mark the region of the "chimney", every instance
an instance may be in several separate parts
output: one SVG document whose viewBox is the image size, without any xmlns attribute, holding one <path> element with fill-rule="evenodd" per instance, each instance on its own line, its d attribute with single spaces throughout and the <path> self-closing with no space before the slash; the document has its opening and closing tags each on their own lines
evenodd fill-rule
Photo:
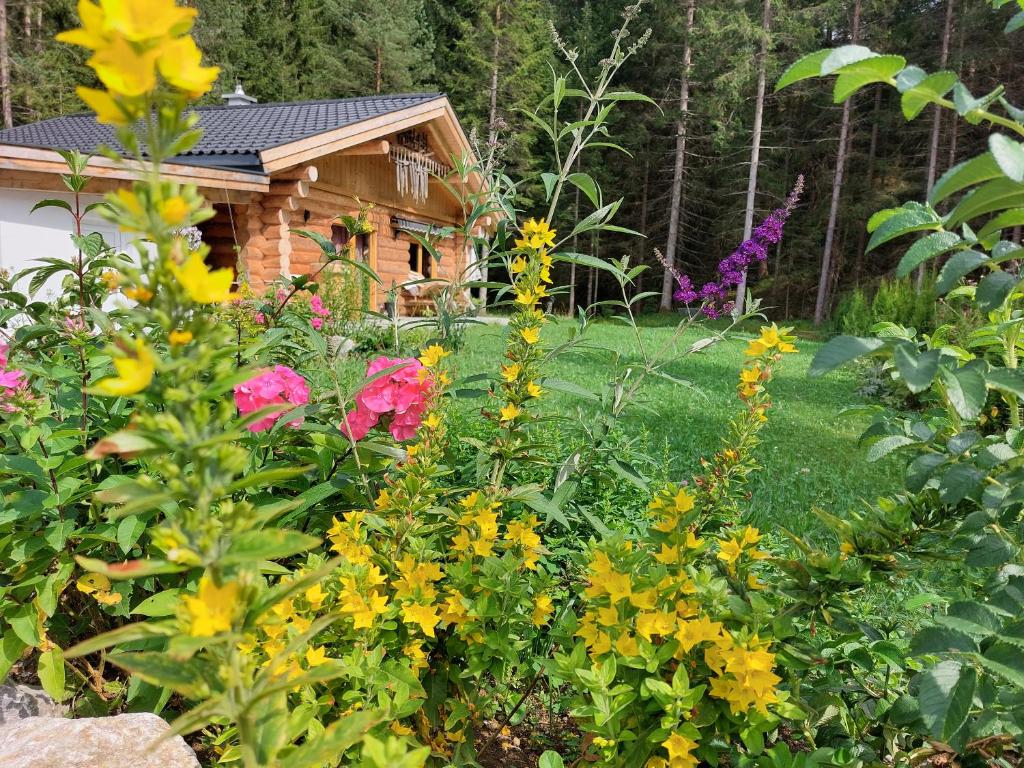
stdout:
<svg viewBox="0 0 1024 768">
<path fill-rule="evenodd" d="M 227 106 L 246 106 L 257 102 L 256 98 L 246 94 L 240 81 L 236 82 L 235 90 L 231 93 L 222 94 L 221 98 L 225 101 Z"/>
</svg>

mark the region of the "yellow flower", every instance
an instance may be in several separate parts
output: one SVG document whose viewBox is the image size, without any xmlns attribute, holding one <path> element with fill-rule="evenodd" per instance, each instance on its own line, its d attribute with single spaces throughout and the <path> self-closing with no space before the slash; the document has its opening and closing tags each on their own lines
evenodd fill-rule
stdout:
<svg viewBox="0 0 1024 768">
<path fill-rule="evenodd" d="M 160 55 L 157 63 L 160 73 L 169 84 L 188 95 L 192 99 L 196 99 L 209 91 L 220 72 L 219 67 L 201 67 L 202 54 L 191 37 L 186 36 L 167 43 L 160 50 Z"/>
<path fill-rule="evenodd" d="M 154 90 L 157 84 L 155 66 L 159 51 L 152 49 L 140 50 L 122 38 L 114 38 L 111 42 L 95 52 L 87 63 L 93 69 L 100 80 L 112 94 L 130 98 L 142 96 Z"/>
<path fill-rule="evenodd" d="M 385 612 L 387 607 L 387 597 L 372 591 L 367 599 L 352 589 L 346 589 L 341 596 L 342 601 L 339 610 L 353 618 L 355 629 L 370 628 L 377 617 Z"/>
<path fill-rule="evenodd" d="M 521 336 L 526 343 L 530 345 L 536 344 L 540 338 L 540 328 L 525 328 L 520 331 Z"/>
<path fill-rule="evenodd" d="M 96 113 L 96 118 L 99 123 L 114 125 L 127 125 L 133 122 L 139 115 L 138 109 L 118 101 L 105 91 L 80 86 L 76 88 L 76 92 L 85 104 Z"/>
<path fill-rule="evenodd" d="M 427 417 L 423 419 L 422 424 L 429 430 L 436 430 L 441 424 L 441 418 L 435 413 L 430 413 Z"/>
<path fill-rule="evenodd" d="M 104 283 L 109 291 L 114 291 L 119 287 L 121 278 L 119 274 L 112 270 L 107 270 L 100 274 L 100 278 Z"/>
<path fill-rule="evenodd" d="M 93 596 L 98 602 L 104 605 L 112 605 L 119 604 L 122 599 L 122 594 L 115 592 L 98 592 Z"/>
<path fill-rule="evenodd" d="M 522 233 L 528 237 L 530 247 L 539 250 L 546 246 L 554 246 L 555 230 L 552 230 L 544 219 L 537 221 L 531 218 L 524 223 L 522 227 Z"/>
<path fill-rule="evenodd" d="M 231 293 L 231 285 L 234 279 L 234 272 L 228 268 L 210 270 L 203 258 L 198 252 L 192 252 L 182 267 L 172 261 L 170 269 L 193 302 L 204 304 L 224 302 L 233 299 L 237 294 Z"/>
<path fill-rule="evenodd" d="M 443 611 L 441 615 L 441 621 L 457 626 L 467 623 L 470 619 L 466 608 L 462 601 L 461 595 L 457 594 L 450 594 L 445 597 L 445 601 L 443 605 Z"/>
<path fill-rule="evenodd" d="M 510 422 L 515 420 L 520 415 L 521 411 L 516 405 L 510 403 L 500 409 L 501 421 L 506 422 L 504 421 Z"/>
<path fill-rule="evenodd" d="M 123 295 L 129 299 L 144 304 L 149 302 L 153 297 L 153 292 L 144 286 L 131 286 L 123 290 Z"/>
<path fill-rule="evenodd" d="M 408 625 L 418 624 L 425 635 L 432 638 L 435 637 L 434 628 L 441 619 L 438 615 L 436 606 L 430 605 L 424 605 L 416 603 L 410 603 L 402 607 L 402 617 L 404 622 Z"/>
<path fill-rule="evenodd" d="M 527 383 L 526 387 L 528 395 L 533 398 L 539 398 L 543 392 L 543 391 L 537 384 L 531 381 Z"/>
<path fill-rule="evenodd" d="M 693 620 L 679 622 L 679 628 L 675 635 L 676 640 L 680 643 L 680 649 L 685 653 L 698 644 L 702 642 L 714 641 L 722 635 L 722 623 L 712 621 L 706 616 Z"/>
<path fill-rule="evenodd" d="M 762 372 L 759 366 L 755 366 L 749 369 L 742 369 L 740 373 L 740 381 L 746 384 L 755 384 L 760 381 Z"/>
<path fill-rule="evenodd" d="M 618 653 L 625 657 L 634 657 L 639 655 L 639 647 L 636 638 L 626 632 L 618 637 L 615 644 L 615 648 Z"/>
<path fill-rule="evenodd" d="M 535 597 L 532 615 L 532 622 L 535 627 L 540 627 L 547 623 L 553 611 L 553 602 L 549 596 L 543 594 Z"/>
<path fill-rule="evenodd" d="M 669 757 L 668 768 L 693 768 L 698 765 L 698 759 L 690 753 L 698 746 L 696 742 L 676 732 L 661 744 L 667 750 Z"/>
<path fill-rule="evenodd" d="M 501 374 L 505 381 L 510 383 L 516 380 L 519 375 L 521 368 L 517 362 L 510 365 L 502 365 L 501 370 Z"/>
<path fill-rule="evenodd" d="M 155 373 L 156 358 L 143 340 L 139 339 L 135 343 L 134 354 L 116 357 L 113 358 L 113 364 L 117 373 L 117 377 L 109 377 L 97 382 L 95 388 L 99 393 L 110 396 L 125 396 L 135 394 L 147 388 L 151 383 Z"/>
<path fill-rule="evenodd" d="M 679 547 L 671 547 L 663 543 L 661 546 L 661 552 L 653 556 L 657 561 L 667 565 L 676 564 L 679 560 Z"/>
<path fill-rule="evenodd" d="M 510 264 L 510 271 L 513 275 L 521 273 L 527 268 L 527 260 L 521 255 L 517 255 Z"/>
<path fill-rule="evenodd" d="M 134 42 L 140 42 L 162 37 L 182 35 L 190 30 L 197 11 L 191 8 L 179 7 L 174 0 L 101 0 L 100 5 L 105 14 L 104 21 L 105 28 Z M 80 1 L 79 10 L 85 5 L 91 4 Z"/>
<path fill-rule="evenodd" d="M 230 631 L 234 615 L 238 606 L 239 586 L 234 582 L 228 582 L 219 588 L 209 576 L 205 574 L 200 580 L 197 594 L 183 597 L 183 602 L 186 616 L 189 621 L 189 635 L 193 637 L 211 637 L 219 633 Z"/>
<path fill-rule="evenodd" d="M 539 296 L 529 289 L 522 289 L 516 291 L 516 302 L 527 306 L 531 306 L 537 303 Z"/>
<path fill-rule="evenodd" d="M 159 207 L 159 212 L 162 219 L 171 227 L 177 227 L 184 224 L 190 212 L 190 207 L 187 201 L 179 195 L 176 195 L 160 202 Z"/>
<path fill-rule="evenodd" d="M 188 344 L 193 339 L 193 335 L 190 331 L 174 330 L 168 334 L 168 341 L 171 346 L 182 346 Z"/>
<path fill-rule="evenodd" d="M 305 657 L 307 663 L 310 668 L 316 667 L 328 662 L 328 660 L 326 649 L 322 647 L 311 647 L 306 650 Z"/>
<path fill-rule="evenodd" d="M 650 642 L 653 635 L 670 636 L 676 628 L 677 618 L 675 614 L 660 610 L 658 611 L 640 613 L 636 618 L 636 632 Z"/>
<path fill-rule="evenodd" d="M 606 577 L 604 586 L 612 602 L 614 603 L 632 596 L 632 584 L 629 575 L 613 571 Z"/>
<path fill-rule="evenodd" d="M 694 507 L 695 501 L 695 497 L 684 488 L 680 488 L 674 498 L 675 511 L 681 514 L 691 511 Z"/>
<path fill-rule="evenodd" d="M 436 366 L 442 359 L 450 355 L 450 352 L 439 345 L 434 344 L 421 351 L 421 355 L 419 359 L 424 366 L 428 368 Z"/>
<path fill-rule="evenodd" d="M 731 567 L 739 558 L 743 551 L 741 544 L 737 541 L 733 539 L 728 539 L 720 543 L 719 548 L 718 558 L 726 563 Z"/>
<path fill-rule="evenodd" d="M 314 609 L 318 609 L 321 605 L 328 595 L 325 593 L 318 582 L 305 591 L 304 595 L 306 599 Z"/>
</svg>

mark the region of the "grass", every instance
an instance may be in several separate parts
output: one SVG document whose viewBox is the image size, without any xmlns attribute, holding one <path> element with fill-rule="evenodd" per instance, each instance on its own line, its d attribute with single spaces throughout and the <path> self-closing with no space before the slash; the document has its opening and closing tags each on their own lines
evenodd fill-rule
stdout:
<svg viewBox="0 0 1024 768">
<path fill-rule="evenodd" d="M 798 353 L 787 357 L 771 388 L 774 403 L 756 456 L 765 468 L 753 478 L 749 520 L 765 528 L 781 525 L 800 532 L 812 531 L 819 525 L 811 510 L 817 506 L 840 516 L 896 486 L 899 467 L 893 462 L 868 463 L 856 440 L 867 424 L 865 417 L 839 418 L 842 407 L 864 402 L 856 393 L 856 379 L 851 371 L 841 371 L 822 378 L 808 378 L 808 367 L 821 342 L 800 340 Z M 736 376 L 743 361 L 744 340 L 727 341 L 669 367 L 668 372 L 693 384 L 693 389 L 652 377 L 643 388 L 644 407 L 629 407 L 621 424 L 628 433 L 647 436 L 649 454 L 667 457 L 667 476 L 675 480 L 691 476 L 699 466 L 699 457 L 715 452 L 728 421 L 740 405 L 735 393 Z M 612 376 L 616 355 L 621 365 L 640 360 L 632 330 L 613 322 L 600 322 L 588 329 L 589 348 L 562 355 L 549 365 L 548 375 L 598 392 Z M 501 358 L 505 328 L 498 326 L 475 326 L 468 330 L 466 347 L 453 359 L 459 377 L 495 371 Z M 584 419 L 594 411 L 594 403 L 562 392 L 548 391 L 538 408 L 547 415 L 572 416 L 578 408 Z M 654 347 L 670 338 L 673 328 L 649 324 L 641 330 L 644 343 Z M 568 338 L 571 326 L 564 322 L 546 326 L 544 342 L 549 347 Z M 688 345 L 708 334 L 697 327 L 686 334 L 680 343 Z M 463 407 L 478 408 L 481 401 L 471 400 Z"/>
</svg>

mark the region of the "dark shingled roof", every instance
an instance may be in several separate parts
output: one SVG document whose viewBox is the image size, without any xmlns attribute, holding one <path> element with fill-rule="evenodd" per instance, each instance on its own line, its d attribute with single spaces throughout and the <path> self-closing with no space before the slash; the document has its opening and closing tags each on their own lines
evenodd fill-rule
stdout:
<svg viewBox="0 0 1024 768">
<path fill-rule="evenodd" d="M 263 171 L 258 154 L 264 150 L 427 102 L 440 97 L 442 93 L 414 93 L 329 100 L 255 104 L 240 106 L 195 107 L 203 134 L 196 146 L 174 160 L 178 162 L 203 166 Z M 96 123 L 94 115 L 86 113 L 45 120 L 0 131 L 0 143 L 52 149 L 78 150 L 87 153 L 95 153 L 99 147 L 105 145 L 123 154 L 123 147 L 116 141 L 113 127 Z"/>
</svg>

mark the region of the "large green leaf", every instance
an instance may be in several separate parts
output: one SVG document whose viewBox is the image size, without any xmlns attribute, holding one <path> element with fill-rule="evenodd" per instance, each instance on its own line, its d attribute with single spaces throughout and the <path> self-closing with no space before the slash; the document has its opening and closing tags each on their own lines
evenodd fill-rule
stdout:
<svg viewBox="0 0 1024 768">
<path fill-rule="evenodd" d="M 977 235 L 979 239 L 985 239 L 990 235 L 1003 230 L 1022 225 L 1024 225 L 1024 208 L 1014 208 L 1001 213 L 989 221 L 978 231 Z"/>
<path fill-rule="evenodd" d="M 824 49 L 805 55 L 789 66 L 774 86 L 776 92 L 794 83 L 821 75 L 822 62 L 832 53 L 831 49 Z"/>
<path fill-rule="evenodd" d="M 264 530 L 247 532 L 234 537 L 226 554 L 222 557 L 221 562 L 225 564 L 251 562 L 259 560 L 273 560 L 306 551 L 320 544 L 322 539 L 298 531 L 279 529 L 266 529 Z"/>
<path fill-rule="evenodd" d="M 946 388 L 946 394 L 950 403 L 962 418 L 972 420 L 979 415 L 985 403 L 987 390 L 984 373 L 977 366 L 965 366 L 954 369 L 944 367 L 940 369 L 942 378 Z"/>
<path fill-rule="evenodd" d="M 989 388 L 1024 399 L 1024 371 L 1018 369 L 994 368 L 986 373 L 986 383 Z"/>
<path fill-rule="evenodd" d="M 917 117 L 924 108 L 930 103 L 934 103 L 946 95 L 957 81 L 957 76 L 954 72 L 942 71 L 929 75 L 910 88 L 903 92 L 901 98 L 901 108 L 906 119 L 911 120 Z"/>
<path fill-rule="evenodd" d="M 1024 207 L 1024 185 L 1002 176 L 987 182 L 968 193 L 947 216 L 944 228 L 953 229 L 980 216 L 1017 207 Z"/>
<path fill-rule="evenodd" d="M 995 133 L 989 136 L 989 144 L 990 150 L 998 165 L 1005 175 L 1016 182 L 1024 182 L 1024 145 L 1002 134 Z"/>
<path fill-rule="evenodd" d="M 884 437 L 872 444 L 867 454 L 867 461 L 872 462 L 876 461 L 900 448 L 916 444 L 918 441 L 903 435 L 890 435 Z"/>
<path fill-rule="evenodd" d="M 1004 641 L 997 641 L 985 651 L 979 660 L 987 669 L 999 675 L 1019 688 L 1024 689 L 1024 654 L 1019 647 Z"/>
<path fill-rule="evenodd" d="M 839 70 L 834 89 L 834 103 L 840 103 L 860 89 L 869 84 L 880 82 L 891 82 L 896 75 L 905 67 L 906 63 L 904 57 L 893 55 L 883 55 L 871 57 L 845 66 Z"/>
<path fill-rule="evenodd" d="M 845 67 L 869 59 L 879 57 L 879 55 L 866 47 L 858 45 L 846 45 L 831 50 L 823 60 L 820 69 L 820 74 L 824 76 L 837 72 Z"/>
<path fill-rule="evenodd" d="M 933 206 L 965 188 L 1003 176 L 1001 170 L 990 152 L 981 155 L 955 165 L 943 174 L 934 185 L 927 201 Z"/>
<path fill-rule="evenodd" d="M 152 684 L 170 688 L 186 696 L 194 696 L 208 685 L 208 679 L 216 679 L 208 665 L 198 657 L 185 660 L 176 659 L 162 652 L 111 653 L 106 658 L 116 665 L 138 676 L 143 680 Z"/>
<path fill-rule="evenodd" d="M 928 626 L 919 631 L 913 638 L 911 645 L 911 652 L 916 655 L 931 654 L 938 654 L 954 652 L 972 652 L 977 650 L 978 646 L 976 641 L 968 634 L 958 629 L 944 626 Z"/>
<path fill-rule="evenodd" d="M 989 259 L 986 254 L 973 250 L 965 250 L 958 252 L 948 259 L 941 269 L 935 285 L 936 292 L 940 295 L 947 293 L 954 288 L 961 279 L 985 263 Z"/>
<path fill-rule="evenodd" d="M 307 741 L 281 761 L 281 768 L 303 768 L 330 763 L 336 764 L 347 749 L 360 741 L 371 728 L 384 719 L 381 712 L 372 711 L 360 711 L 347 715 L 333 723 L 320 735 Z"/>
<path fill-rule="evenodd" d="M 1001 307 L 1017 285 L 1018 277 L 1006 271 L 998 270 L 990 273 L 983 278 L 977 287 L 975 296 L 977 307 L 984 312 L 991 312 Z"/>
<path fill-rule="evenodd" d="M 885 346 L 885 341 L 881 339 L 857 337 L 842 335 L 832 339 L 818 350 L 811 364 L 809 372 L 811 376 L 817 376 L 832 370 L 846 363 L 879 350 Z"/>
<path fill-rule="evenodd" d="M 908 275 L 918 266 L 928 260 L 951 250 L 963 241 L 955 232 L 939 231 L 930 234 L 917 240 L 908 250 L 899 263 L 896 271 L 897 277 L 904 277 Z"/>
<path fill-rule="evenodd" d="M 942 220 L 930 206 L 912 202 L 908 202 L 895 213 L 887 218 L 873 231 L 866 250 L 871 251 L 883 244 L 908 233 L 930 229 L 938 229 L 942 227 Z"/>
<path fill-rule="evenodd" d="M 922 718 L 931 735 L 945 743 L 953 743 L 954 738 L 964 725 L 970 713 L 977 680 L 977 674 L 972 666 L 963 665 L 956 661 L 948 660 L 942 662 L 919 676 L 918 699 Z"/>
<path fill-rule="evenodd" d="M 65 688 L 65 668 L 63 654 L 59 648 L 53 648 L 40 654 L 37 671 L 40 682 L 45 692 L 57 701 L 62 701 L 67 695 Z"/>
<path fill-rule="evenodd" d="M 940 350 L 928 350 L 919 354 L 911 344 L 899 344 L 894 351 L 894 361 L 900 374 L 908 387 L 915 394 L 924 391 L 929 388 L 938 370 Z"/>
</svg>

